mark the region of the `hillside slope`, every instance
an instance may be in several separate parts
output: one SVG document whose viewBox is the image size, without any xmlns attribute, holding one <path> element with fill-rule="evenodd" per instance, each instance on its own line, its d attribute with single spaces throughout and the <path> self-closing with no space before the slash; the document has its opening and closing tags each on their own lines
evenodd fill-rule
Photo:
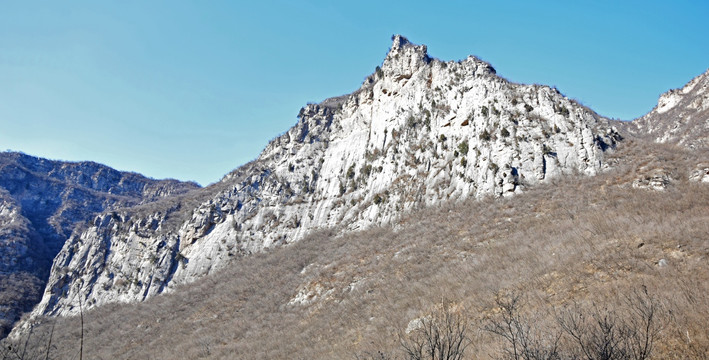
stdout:
<svg viewBox="0 0 709 360">
<path fill-rule="evenodd" d="M 385 226 L 339 236 L 334 232 L 316 233 L 295 244 L 241 259 L 222 271 L 166 294 L 135 304 L 111 304 L 84 313 L 84 355 L 89 358 L 122 359 L 144 358 L 159 359 L 186 358 L 216 359 L 237 358 L 260 359 L 348 359 L 367 352 L 402 355 L 398 338 L 444 301 L 469 319 L 469 335 L 473 341 L 466 358 L 502 358 L 504 341 L 482 329 L 501 311 L 494 302 L 499 293 L 517 292 L 522 295 L 522 316 L 541 339 L 554 339 L 557 314 L 576 308 L 603 311 L 619 311 L 633 292 L 644 291 L 661 306 L 655 316 L 662 329 L 654 344 L 653 359 L 702 359 L 709 351 L 709 334 L 705 331 L 709 316 L 709 185 L 690 181 L 686 172 L 701 156 L 669 146 L 633 141 L 619 145 L 618 152 L 607 159 L 614 168 L 595 177 L 573 176 L 539 185 L 515 197 L 440 204 L 405 216 L 394 226 Z M 50 331 L 54 330 L 52 357 L 69 358 L 78 352 L 81 334 L 79 316 L 41 319 L 32 337 L 36 351 L 45 350 Z M 632 182 L 661 167 L 675 178 L 663 191 L 634 188 Z"/>
<path fill-rule="evenodd" d="M 140 204 L 183 193 L 198 187 L 194 184 L 170 180 L 153 180 L 134 173 L 120 172 L 105 166 L 90 162 L 66 162 L 49 160 L 12 152 L 2 152 L 0 156 L 0 299 L 0 337 L 4 337 L 5 333 L 22 312 L 30 310 L 39 300 L 47 280 L 52 261 L 78 224 L 84 223 L 97 213 L 112 209 Z"/>
<path fill-rule="evenodd" d="M 456 200 L 510 195 L 564 174 L 594 175 L 605 168 L 604 154 L 620 137 L 606 119 L 546 86 L 513 84 L 496 75 L 492 66 L 472 56 L 457 62 L 429 58 L 425 46 L 413 44 L 397 35 L 383 63 L 354 93 L 303 107 L 296 125 L 268 145 L 258 159 L 225 176 L 223 180 L 188 197 L 102 214 L 74 234 L 55 259 L 47 288 L 33 316 L 77 314 L 80 302 L 88 308 L 107 303 L 140 301 L 217 271 L 236 258 L 297 241 L 319 229 L 355 230 L 392 223 L 410 210 Z"/>
</svg>

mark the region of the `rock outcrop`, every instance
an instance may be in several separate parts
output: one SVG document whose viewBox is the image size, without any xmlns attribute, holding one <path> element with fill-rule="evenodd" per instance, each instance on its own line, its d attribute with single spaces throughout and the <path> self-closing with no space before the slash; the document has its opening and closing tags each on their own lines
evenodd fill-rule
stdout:
<svg viewBox="0 0 709 360">
<path fill-rule="evenodd" d="M 691 171 L 688 178 L 690 181 L 702 183 L 709 183 L 709 163 L 700 163 Z"/>
<path fill-rule="evenodd" d="M 604 169 L 604 151 L 614 146 L 619 137 L 609 121 L 547 86 L 514 84 L 496 75 L 493 66 L 472 56 L 460 61 L 443 61 L 429 57 L 425 46 L 413 44 L 397 35 L 382 65 L 352 94 L 328 99 L 319 104 L 309 104 L 300 110 L 297 124 L 269 144 L 258 159 L 231 172 L 218 183 L 184 197 L 100 214 L 71 236 L 54 260 L 48 285 L 33 315 L 65 315 L 78 313 L 80 302 L 89 307 L 111 302 L 139 301 L 214 272 L 240 256 L 297 241 L 314 230 L 325 228 L 352 230 L 391 223 L 413 208 L 473 197 L 508 196 L 551 178 L 574 173 L 593 175 Z"/>
<path fill-rule="evenodd" d="M 0 153 L 0 300 L 0 337 L 4 336 L 23 311 L 28 311 L 39 301 L 48 277 L 52 261 L 78 224 L 84 223 L 105 210 L 151 202 L 161 198 L 187 192 L 198 187 L 196 184 L 167 180 L 160 181 L 149 179 L 137 174 L 121 172 L 102 165 L 90 162 L 73 163 L 48 160 L 13 152 Z"/>
</svg>

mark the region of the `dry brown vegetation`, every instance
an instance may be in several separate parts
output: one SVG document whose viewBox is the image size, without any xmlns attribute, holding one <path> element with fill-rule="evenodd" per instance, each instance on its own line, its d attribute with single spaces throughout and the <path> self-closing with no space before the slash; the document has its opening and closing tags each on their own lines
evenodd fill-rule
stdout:
<svg viewBox="0 0 709 360">
<path fill-rule="evenodd" d="M 606 319 L 628 334 L 643 327 L 632 313 L 639 303 L 627 301 L 637 294 L 647 294 L 646 300 L 656 305 L 651 358 L 666 359 L 706 358 L 709 351 L 709 193 L 709 185 L 687 182 L 687 172 L 702 159 L 681 149 L 628 141 L 613 156 L 614 169 L 593 178 L 575 177 L 559 179 L 510 198 L 472 201 L 426 209 L 402 218 L 393 228 L 379 228 L 338 236 L 333 232 L 320 232 L 292 245 L 241 259 L 222 272 L 174 292 L 131 305 L 107 305 L 85 313 L 84 357 L 94 359 L 220 359 L 224 358 L 265 359 L 408 358 L 403 344 L 444 304 L 465 322 L 465 359 L 508 357 L 510 343 L 492 330 L 505 311 L 503 295 L 516 294 L 515 312 L 529 337 L 543 348 L 556 344 L 562 349 L 576 348 L 573 330 L 587 344 L 592 344 L 594 323 Z M 56 324 L 49 358 L 77 358 L 81 334 L 78 317 L 44 321 L 34 329 L 31 348 L 45 349 L 52 324 Z M 664 191 L 633 189 L 632 180 L 660 168 L 674 179 Z"/>
</svg>

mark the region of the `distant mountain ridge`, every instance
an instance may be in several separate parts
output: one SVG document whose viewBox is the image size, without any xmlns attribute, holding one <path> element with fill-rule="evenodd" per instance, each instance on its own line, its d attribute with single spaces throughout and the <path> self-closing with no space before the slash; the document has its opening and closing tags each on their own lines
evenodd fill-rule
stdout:
<svg viewBox="0 0 709 360">
<path fill-rule="evenodd" d="M 139 174 L 130 172 L 122 172 L 94 162 L 69 162 L 50 160 L 13 152 L 0 153 L 0 186 L 8 191 L 10 195 L 20 200 L 28 209 L 24 209 L 35 224 L 41 218 L 47 218 L 49 228 L 41 230 L 47 237 L 53 232 L 62 237 L 62 242 L 57 249 L 63 245 L 63 240 L 70 235 L 77 221 L 85 222 L 69 215 L 73 212 L 80 214 L 99 212 L 105 210 L 107 202 L 122 202 L 122 206 L 136 205 L 185 192 L 200 187 L 196 184 L 182 182 L 175 180 L 153 180 Z M 101 201 L 90 197 L 101 193 Z M 85 194 L 87 198 L 78 199 Z"/>
<path fill-rule="evenodd" d="M 175 180 L 154 180 L 135 173 L 126 173 L 92 162 L 67 162 L 44 159 L 16 152 L 2 152 L 0 156 L 0 296 L 4 299 L 0 303 L 0 336 L 4 333 L 23 311 L 29 310 L 38 300 L 47 279 L 52 261 L 76 226 L 90 220 L 93 215 L 107 210 L 150 202 L 164 197 L 187 192 L 198 187 L 197 184 L 180 182 Z"/>
<path fill-rule="evenodd" d="M 303 107 L 296 125 L 270 143 L 258 159 L 229 173 L 218 183 L 185 196 L 100 214 L 73 234 L 56 257 L 43 298 L 34 311 L 34 316 L 76 314 L 79 302 L 88 307 L 114 302 L 136 302 L 217 271 L 239 256 L 297 241 L 314 230 L 330 228 L 353 230 L 391 223 L 413 209 L 461 199 L 511 195 L 533 185 L 571 172 L 593 175 L 607 167 L 603 154 L 622 139 L 609 120 L 547 86 L 514 84 L 498 76 L 491 65 L 472 56 L 462 61 L 443 61 L 429 57 L 425 45 L 415 45 L 397 34 L 384 61 L 356 92 Z"/>
<path fill-rule="evenodd" d="M 657 106 L 647 114 L 631 122 L 623 123 L 623 128 L 631 134 L 657 142 L 674 144 L 693 149 L 709 149 L 709 69 L 704 73 L 697 76 L 680 89 L 669 90 L 660 96 Z"/>
</svg>

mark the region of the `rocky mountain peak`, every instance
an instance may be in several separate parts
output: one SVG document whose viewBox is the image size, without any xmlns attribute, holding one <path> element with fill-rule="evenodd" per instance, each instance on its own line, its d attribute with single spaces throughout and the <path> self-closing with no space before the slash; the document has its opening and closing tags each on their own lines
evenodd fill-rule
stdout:
<svg viewBox="0 0 709 360">
<path fill-rule="evenodd" d="M 397 51 L 402 47 L 408 45 L 412 45 L 407 38 L 399 34 L 396 34 L 392 36 L 392 41 L 393 41 L 390 52 L 393 51 Z M 425 45 L 424 48 L 425 50 Z"/>
<path fill-rule="evenodd" d="M 631 134 L 661 143 L 670 143 L 694 149 L 709 148 L 709 69 L 707 71 L 691 80 L 682 88 L 670 90 L 664 93 L 659 97 L 657 106 L 649 113 L 631 122 L 622 124 Z"/>
<path fill-rule="evenodd" d="M 705 94 L 709 85 L 709 68 L 705 73 L 698 76 L 693 79 L 680 89 L 673 89 L 664 93 L 659 97 L 658 104 L 654 110 L 658 113 L 666 113 L 672 109 L 681 102 L 681 100 L 688 96 L 692 97 L 693 96 Z M 709 106 L 709 104 L 704 104 L 703 99 L 698 99 L 691 107 L 696 109 L 697 108 L 705 106 Z"/>
<path fill-rule="evenodd" d="M 396 86 L 405 84 L 417 73 L 423 70 L 429 75 L 432 67 L 444 70 L 451 64 L 455 67 L 460 66 L 465 69 L 473 76 L 492 75 L 496 73 L 495 69 L 488 63 L 472 55 L 468 56 L 465 60 L 455 62 L 451 61 L 446 62 L 430 57 L 427 52 L 427 46 L 414 44 L 404 37 L 400 35 L 395 35 L 390 50 L 384 60 L 382 65 L 377 67 L 375 73 L 368 77 L 362 87 L 368 88 L 378 81 L 385 80 L 391 85 Z M 428 80 L 432 80 L 430 75 Z"/>
<path fill-rule="evenodd" d="M 386 73 L 390 73 L 396 76 L 405 76 L 409 75 L 417 69 L 428 64 L 431 60 L 427 53 L 427 47 L 424 45 L 416 45 L 412 43 L 407 39 L 400 35 L 393 36 L 393 43 L 385 59 L 381 68 Z"/>
<path fill-rule="evenodd" d="M 98 215 L 86 228 L 72 236 L 55 260 L 50 279 L 35 315 L 60 315 L 76 313 L 78 300 L 90 307 L 117 301 L 140 301 L 211 273 L 244 256 L 272 247 L 297 241 L 315 230 L 334 228 L 350 232 L 376 225 L 392 224 L 412 209 L 470 198 L 510 196 L 548 179 L 574 173 L 592 175 L 605 169 L 604 152 L 613 148 L 619 137 L 607 120 L 546 86 L 513 84 L 495 75 L 492 66 L 472 56 L 464 60 L 446 62 L 429 58 L 424 45 L 414 45 L 402 36 L 394 36 L 391 49 L 380 67 L 353 93 L 302 107 L 297 124 L 271 142 L 256 160 L 231 172 L 219 183 L 192 193 L 190 197 Z"/>
</svg>

